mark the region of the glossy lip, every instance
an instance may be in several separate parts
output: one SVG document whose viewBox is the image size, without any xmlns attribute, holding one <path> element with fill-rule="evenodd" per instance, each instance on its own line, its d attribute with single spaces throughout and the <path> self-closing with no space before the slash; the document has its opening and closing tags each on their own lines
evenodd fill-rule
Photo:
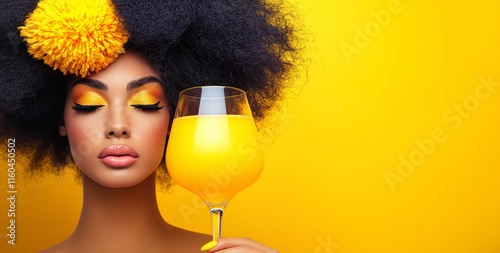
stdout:
<svg viewBox="0 0 500 253">
<path fill-rule="evenodd" d="M 137 152 L 131 147 L 127 145 L 123 144 L 121 145 L 110 145 L 104 148 L 100 153 L 98 157 L 101 162 L 111 167 L 117 168 L 121 168 L 129 166 L 138 160 L 139 156 Z"/>
</svg>

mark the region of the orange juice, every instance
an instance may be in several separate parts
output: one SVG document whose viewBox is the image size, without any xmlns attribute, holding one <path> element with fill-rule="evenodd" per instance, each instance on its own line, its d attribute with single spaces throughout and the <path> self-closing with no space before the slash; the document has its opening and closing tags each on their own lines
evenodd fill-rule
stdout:
<svg viewBox="0 0 500 253">
<path fill-rule="evenodd" d="M 174 118 L 166 153 L 166 160 L 168 171 L 174 182 L 196 194 L 210 206 L 225 205 L 235 195 L 255 182 L 261 174 L 264 162 L 263 153 L 254 146 L 257 138 L 257 131 L 252 117 L 237 115 L 199 115 Z"/>
</svg>

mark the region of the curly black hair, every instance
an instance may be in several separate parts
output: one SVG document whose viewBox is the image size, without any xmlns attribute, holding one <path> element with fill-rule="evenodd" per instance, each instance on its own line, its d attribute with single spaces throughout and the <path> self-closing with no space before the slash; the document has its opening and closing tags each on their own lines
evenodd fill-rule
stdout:
<svg viewBox="0 0 500 253">
<path fill-rule="evenodd" d="M 300 36 L 300 31 L 294 11 L 283 2 L 275 1 L 271 3 L 260 0 L 112 0 L 130 36 L 124 49 L 135 51 L 150 61 L 164 81 L 164 89 L 173 115 L 180 90 L 190 87 L 204 85 L 221 85 L 237 87 L 246 91 L 256 122 L 262 121 L 268 112 L 276 106 L 283 96 L 285 90 L 297 76 L 303 48 Z M 27 15 L 35 9 L 38 2 L 32 0 L 2 1 L 0 12 L 0 85 L 0 112 L 1 128 L 0 139 L 16 138 L 18 155 L 22 155 L 31 172 L 60 171 L 70 163 L 68 138 L 59 136 L 57 131 L 64 105 L 67 77 L 59 71 L 55 71 L 41 61 L 33 59 L 27 52 L 26 44 L 19 35 L 18 27 L 23 25 Z M 163 161 L 160 166 L 165 170 Z"/>
</svg>

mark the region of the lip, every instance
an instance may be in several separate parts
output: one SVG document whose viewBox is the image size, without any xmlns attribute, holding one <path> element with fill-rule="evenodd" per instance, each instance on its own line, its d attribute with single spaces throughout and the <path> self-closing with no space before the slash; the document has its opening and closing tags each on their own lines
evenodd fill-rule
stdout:
<svg viewBox="0 0 500 253">
<path fill-rule="evenodd" d="M 120 145 L 110 145 L 106 147 L 102 150 L 98 156 L 99 160 L 103 163 L 111 167 L 118 168 L 128 167 L 129 166 L 138 160 L 139 156 L 137 152 L 131 147 L 127 145 L 124 144 Z"/>
</svg>

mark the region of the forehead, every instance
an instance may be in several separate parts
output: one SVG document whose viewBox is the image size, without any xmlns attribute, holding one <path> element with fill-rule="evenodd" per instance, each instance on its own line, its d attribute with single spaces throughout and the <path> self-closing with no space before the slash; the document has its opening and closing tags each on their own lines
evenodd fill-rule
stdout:
<svg viewBox="0 0 500 253">
<path fill-rule="evenodd" d="M 122 90 L 127 88 L 127 84 L 134 80 L 138 80 L 145 77 L 155 77 L 161 80 L 160 77 L 154 69 L 144 58 L 137 54 L 132 52 L 128 52 L 123 54 L 122 54 L 111 64 L 106 68 L 96 73 L 93 73 L 85 78 L 97 81 L 104 84 L 105 86 L 109 87 L 109 90 Z M 76 76 L 71 78 L 70 78 L 68 83 L 69 87 L 68 92 L 72 89 L 72 85 L 82 78 Z"/>
<path fill-rule="evenodd" d="M 129 52 L 131 53 L 125 53 L 119 56 L 114 63 L 111 64 L 106 68 L 96 73 L 91 74 L 88 78 L 100 81 L 108 85 L 119 84 L 126 85 L 129 81 L 139 79 L 146 76 L 150 76 L 159 77 L 159 76 L 150 64 L 143 58 L 139 55 L 135 53 Z"/>
</svg>

